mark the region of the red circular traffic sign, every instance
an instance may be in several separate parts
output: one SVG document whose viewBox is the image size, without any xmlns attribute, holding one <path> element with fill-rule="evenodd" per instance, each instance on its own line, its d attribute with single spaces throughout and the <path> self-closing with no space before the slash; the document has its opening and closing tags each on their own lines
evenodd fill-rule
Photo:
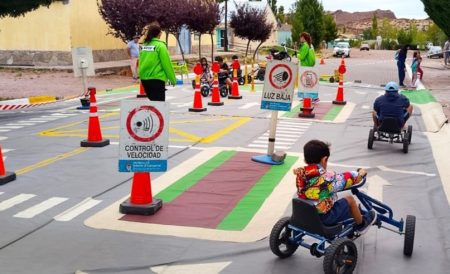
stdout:
<svg viewBox="0 0 450 274">
<path fill-rule="evenodd" d="M 131 137 L 137 141 L 142 142 L 150 142 L 154 140 L 159 137 L 163 130 L 164 126 L 164 120 L 162 115 L 159 110 L 152 106 L 145 105 L 138 108 L 133 109 L 128 115 L 126 123 L 126 127 L 128 132 Z"/>
<path fill-rule="evenodd" d="M 346 73 L 346 69 L 345 65 L 340 65 L 338 69 L 339 73 L 341 74 L 345 74 Z"/>
<path fill-rule="evenodd" d="M 272 87 L 276 89 L 284 89 L 289 86 L 292 80 L 293 76 L 291 68 L 288 65 L 284 64 L 278 64 L 273 67 L 272 68 L 269 74 L 269 80 Z M 278 70 L 278 71 L 274 76 L 274 72 L 280 68 L 285 68 L 285 70 Z"/>
<path fill-rule="evenodd" d="M 198 75 L 202 74 L 203 70 L 203 69 L 200 63 L 197 63 L 193 70 L 196 75 Z"/>
</svg>

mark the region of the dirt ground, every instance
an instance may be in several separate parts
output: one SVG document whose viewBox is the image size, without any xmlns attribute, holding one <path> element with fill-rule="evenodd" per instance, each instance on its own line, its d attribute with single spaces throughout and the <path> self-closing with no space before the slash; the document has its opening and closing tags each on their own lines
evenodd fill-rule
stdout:
<svg viewBox="0 0 450 274">
<path fill-rule="evenodd" d="M 81 78 L 75 78 L 72 73 L 60 71 L 21 69 L 0 69 L 0 100 L 4 100 L 11 99 L 42 95 L 55 96 L 61 98 L 80 95 L 83 93 L 83 83 Z M 100 90 L 128 86 L 136 83 L 130 77 L 115 75 L 106 75 L 104 76 L 88 77 L 88 86 L 93 86 Z"/>
</svg>

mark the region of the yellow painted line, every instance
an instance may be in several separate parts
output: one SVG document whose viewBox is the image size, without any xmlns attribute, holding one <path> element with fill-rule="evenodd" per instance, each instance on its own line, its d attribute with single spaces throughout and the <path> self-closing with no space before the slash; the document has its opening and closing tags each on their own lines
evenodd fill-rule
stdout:
<svg viewBox="0 0 450 274">
<path fill-rule="evenodd" d="M 193 142 L 197 142 L 201 140 L 203 138 L 192 134 L 190 134 L 181 130 L 179 130 L 175 128 L 169 128 L 169 132 L 172 133 L 174 133 L 180 135 L 182 137 L 184 137 Z"/>
<path fill-rule="evenodd" d="M 224 128 L 213 134 L 212 134 L 205 138 L 201 140 L 201 143 L 210 143 L 214 141 L 228 133 L 237 128 L 250 121 L 252 119 L 249 117 L 244 117 L 242 118 L 238 118 L 238 120 L 234 123 Z"/>
<path fill-rule="evenodd" d="M 37 163 L 23 168 L 15 171 L 16 175 L 21 175 L 27 173 L 31 171 L 39 168 L 44 167 L 60 160 L 62 160 L 79 154 L 84 152 L 88 150 L 90 148 L 81 147 L 66 153 L 58 155 L 54 157 L 50 158 L 47 159 Z"/>
<path fill-rule="evenodd" d="M 31 104 L 44 103 L 48 102 L 52 102 L 56 101 L 56 97 L 54 96 L 32 96 L 28 98 L 30 103 Z"/>
<path fill-rule="evenodd" d="M 171 121 L 170 124 L 180 124 L 197 123 L 212 122 L 219 121 L 223 121 L 232 119 L 236 119 L 237 118 L 233 118 L 222 116 L 224 117 L 217 117 L 204 119 L 190 120 L 189 120 Z"/>
</svg>

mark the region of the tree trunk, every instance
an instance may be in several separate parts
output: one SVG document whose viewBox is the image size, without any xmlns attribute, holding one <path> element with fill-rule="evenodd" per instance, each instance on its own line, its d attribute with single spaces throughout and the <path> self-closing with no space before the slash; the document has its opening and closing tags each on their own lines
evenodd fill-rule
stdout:
<svg viewBox="0 0 450 274">
<path fill-rule="evenodd" d="M 248 51 L 250 42 L 250 38 L 247 43 L 246 51 L 245 55 L 245 59 L 247 59 Z"/>
<path fill-rule="evenodd" d="M 213 32 L 210 33 L 211 41 L 211 62 L 214 62 L 214 49 L 213 36 Z"/>
<path fill-rule="evenodd" d="M 259 48 L 263 43 L 263 41 L 261 41 L 258 45 L 254 52 L 253 56 L 253 60 L 254 60 L 257 52 Z"/>
<path fill-rule="evenodd" d="M 224 32 L 225 30 L 224 41 L 224 51 L 227 52 L 228 50 L 228 33 L 227 20 L 228 14 L 227 16 L 228 11 L 227 4 L 228 0 L 225 0 L 225 28 Z"/>
<path fill-rule="evenodd" d="M 185 62 L 184 52 L 179 39 L 179 33 L 174 33 L 174 34 L 176 37 L 177 42 L 179 46 L 182 57 L 183 62 Z"/>
<path fill-rule="evenodd" d="M 199 61 L 201 58 L 201 34 L 199 34 Z"/>
<path fill-rule="evenodd" d="M 169 33 L 168 31 L 165 32 L 166 36 L 165 34 L 165 40 L 167 47 L 169 47 L 168 43 L 168 39 Z"/>
</svg>

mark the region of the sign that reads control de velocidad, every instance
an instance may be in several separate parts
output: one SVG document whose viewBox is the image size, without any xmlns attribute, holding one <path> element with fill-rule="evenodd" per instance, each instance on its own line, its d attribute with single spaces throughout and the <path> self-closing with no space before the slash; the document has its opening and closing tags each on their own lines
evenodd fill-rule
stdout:
<svg viewBox="0 0 450 274">
<path fill-rule="evenodd" d="M 120 136 L 119 153 L 119 172 L 160 172 L 168 170 L 167 169 L 169 126 L 168 114 L 169 108 L 166 102 L 157 102 L 140 99 L 122 100 L 121 107 Z"/>
<path fill-rule="evenodd" d="M 297 76 L 297 72 L 298 68 L 296 64 L 290 62 L 276 61 L 270 61 L 267 66 L 264 85 L 262 94 L 261 109 L 277 110 L 284 111 L 290 111 L 292 103 L 294 91 L 295 80 Z"/>
</svg>

